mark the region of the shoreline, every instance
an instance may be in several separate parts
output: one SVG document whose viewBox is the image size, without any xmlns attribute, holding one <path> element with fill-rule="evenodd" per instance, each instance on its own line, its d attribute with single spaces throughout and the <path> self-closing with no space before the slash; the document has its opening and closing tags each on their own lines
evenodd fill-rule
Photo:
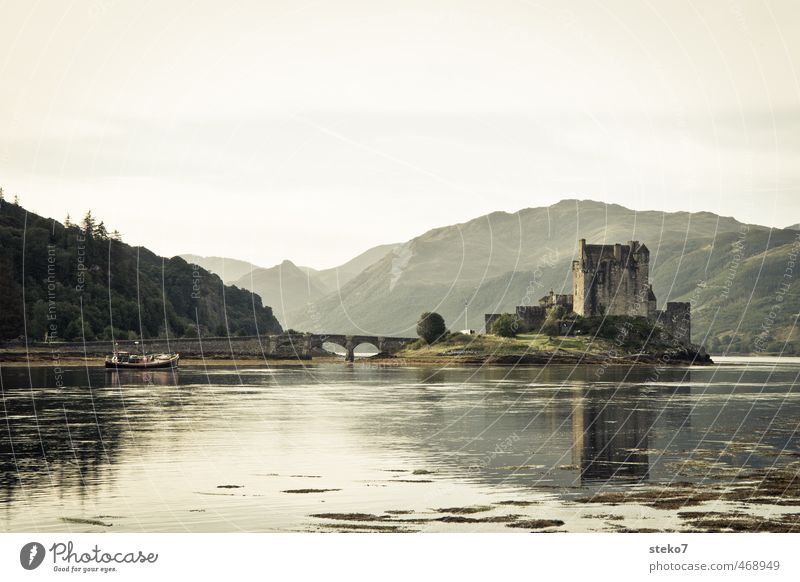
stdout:
<svg viewBox="0 0 800 582">
<path fill-rule="evenodd" d="M 197 366 L 208 366 L 212 367 L 221 366 L 244 365 L 250 366 L 257 365 L 305 366 L 311 363 L 329 363 L 344 362 L 342 357 L 333 356 L 316 358 L 312 360 L 296 359 L 279 359 L 220 357 L 199 358 L 193 357 L 181 358 L 177 369 L 180 369 L 180 365 Z M 6 359 L 0 351 L 0 367 L 22 367 L 27 365 L 46 366 L 81 366 L 104 367 L 105 357 L 99 356 L 76 357 L 72 356 L 57 358 L 49 354 L 31 353 L 28 357 L 22 356 L 12 356 Z M 159 371 L 169 371 L 171 368 L 155 368 L 146 370 L 150 372 Z"/>
<path fill-rule="evenodd" d="M 666 352 L 654 354 L 640 353 L 635 354 L 613 355 L 609 352 L 588 352 L 557 349 L 553 350 L 531 351 L 519 354 L 448 354 L 426 355 L 413 354 L 405 355 L 401 353 L 389 359 L 387 363 L 396 360 L 418 364 L 422 363 L 437 364 L 456 363 L 466 365 L 491 365 L 504 366 L 527 365 L 582 365 L 603 367 L 616 366 L 666 366 L 711 365 L 715 363 L 710 356 L 696 353 L 675 353 L 665 358 Z"/>
<path fill-rule="evenodd" d="M 180 365 L 213 367 L 230 366 L 307 366 L 319 364 L 343 364 L 347 365 L 392 367 L 407 366 L 439 366 L 454 365 L 479 367 L 484 366 L 510 367 L 519 366 L 579 365 L 595 367 L 651 366 L 679 367 L 716 365 L 710 357 L 707 361 L 674 358 L 665 361 L 661 355 L 641 354 L 629 356 L 610 356 L 603 354 L 564 352 L 537 352 L 523 355 L 464 355 L 442 356 L 405 356 L 401 353 L 396 356 L 377 355 L 356 357 L 355 362 L 346 362 L 343 356 L 336 355 L 315 357 L 311 359 L 280 359 L 244 357 L 189 357 L 181 358 Z M 49 366 L 81 366 L 104 367 L 105 356 L 78 357 L 74 356 L 57 357 L 53 354 L 42 352 L 31 352 L 25 356 L 17 353 L 8 356 L 0 351 L 0 367 Z"/>
</svg>

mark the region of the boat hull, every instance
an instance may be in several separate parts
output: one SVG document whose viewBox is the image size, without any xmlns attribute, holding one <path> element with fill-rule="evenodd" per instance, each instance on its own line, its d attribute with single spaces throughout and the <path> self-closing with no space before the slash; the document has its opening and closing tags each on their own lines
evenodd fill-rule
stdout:
<svg viewBox="0 0 800 582">
<path fill-rule="evenodd" d="M 175 356 L 167 360 L 159 360 L 144 362 L 119 362 L 105 361 L 105 368 L 116 369 L 153 369 L 176 368 L 178 365 L 179 356 Z"/>
</svg>

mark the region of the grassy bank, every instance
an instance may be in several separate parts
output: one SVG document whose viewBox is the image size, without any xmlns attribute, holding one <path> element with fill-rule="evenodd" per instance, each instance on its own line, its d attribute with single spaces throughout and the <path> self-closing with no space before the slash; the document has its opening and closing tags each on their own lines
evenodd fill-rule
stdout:
<svg viewBox="0 0 800 582">
<path fill-rule="evenodd" d="M 520 334 L 513 338 L 505 338 L 489 334 L 471 336 L 454 333 L 432 344 L 420 340 L 407 347 L 396 356 L 405 360 L 425 362 L 459 361 L 469 363 L 615 363 L 621 364 L 658 362 L 684 364 L 692 362 L 699 363 L 710 363 L 710 359 L 701 357 L 692 349 L 674 342 L 659 339 L 647 342 L 614 340 L 586 335 L 576 336 L 549 336 L 545 334 L 531 333 Z"/>
</svg>

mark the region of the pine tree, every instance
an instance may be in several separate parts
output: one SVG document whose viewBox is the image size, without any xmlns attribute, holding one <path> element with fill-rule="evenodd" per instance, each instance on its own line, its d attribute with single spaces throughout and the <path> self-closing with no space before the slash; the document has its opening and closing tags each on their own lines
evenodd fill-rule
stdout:
<svg viewBox="0 0 800 582">
<path fill-rule="evenodd" d="M 2 187 L 0 187 L 0 201 L 3 201 L 4 199 L 4 191 Z"/>
<path fill-rule="evenodd" d="M 96 225 L 95 220 L 91 213 L 91 211 L 87 211 L 82 223 L 82 228 L 86 236 L 92 236 L 94 233 Z"/>
<path fill-rule="evenodd" d="M 114 230 L 113 230 L 110 236 L 111 240 L 117 241 L 121 241 L 122 240 L 122 236 L 120 232 L 116 229 Z"/>
<path fill-rule="evenodd" d="M 13 203 L 15 206 L 19 206 L 19 195 L 17 194 L 14 195 Z"/>
<path fill-rule="evenodd" d="M 96 227 L 94 231 L 94 235 L 101 240 L 106 240 L 108 237 L 108 233 L 103 221 L 102 220 Z"/>
<path fill-rule="evenodd" d="M 69 214 L 67 214 L 64 222 L 65 228 L 70 228 L 72 225 L 71 219 Z"/>
</svg>

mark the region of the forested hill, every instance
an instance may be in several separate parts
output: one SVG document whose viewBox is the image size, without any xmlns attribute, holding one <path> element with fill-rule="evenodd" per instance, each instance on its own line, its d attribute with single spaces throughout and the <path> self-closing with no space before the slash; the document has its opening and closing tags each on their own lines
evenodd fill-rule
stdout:
<svg viewBox="0 0 800 582">
<path fill-rule="evenodd" d="M 143 247 L 133 247 L 121 241 L 118 235 L 107 233 L 104 225 L 87 215 L 80 225 L 66 224 L 34 214 L 17 205 L 0 200 L 0 339 L 13 339 L 26 335 L 30 341 L 44 340 L 46 335 L 52 340 L 132 339 L 162 337 L 190 337 L 198 335 L 249 335 L 281 332 L 281 328 L 270 307 L 262 305 L 261 298 L 247 290 L 225 285 L 219 277 L 178 257 L 163 258 Z"/>
</svg>

